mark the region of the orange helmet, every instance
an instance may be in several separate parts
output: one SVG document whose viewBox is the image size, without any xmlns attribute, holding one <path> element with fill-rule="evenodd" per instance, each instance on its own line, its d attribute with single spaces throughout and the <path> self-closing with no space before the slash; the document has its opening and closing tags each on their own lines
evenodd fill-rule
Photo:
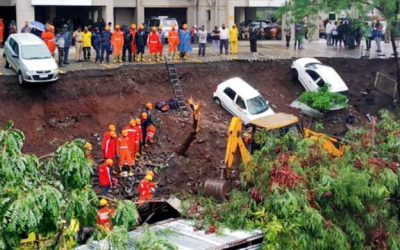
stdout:
<svg viewBox="0 0 400 250">
<path fill-rule="evenodd" d="M 108 128 L 110 132 L 111 131 L 115 131 L 116 129 L 115 125 L 114 124 L 110 124 Z"/>
<path fill-rule="evenodd" d="M 114 131 L 110 131 L 110 133 L 109 133 L 112 138 L 116 138 L 117 136 L 116 132 Z"/>
<path fill-rule="evenodd" d="M 150 110 L 154 109 L 153 108 L 152 102 L 151 104 L 149 101 L 146 105 L 146 108 Z"/>
<path fill-rule="evenodd" d="M 124 131 L 123 129 L 121 133 L 122 135 L 123 136 L 128 136 L 128 130 L 124 129 Z"/>
<path fill-rule="evenodd" d="M 136 124 L 139 125 L 141 124 L 141 122 L 140 118 L 136 118 L 138 119 L 135 119 Z"/>
<path fill-rule="evenodd" d="M 117 24 L 115 27 L 116 30 L 119 30 L 120 29 L 120 25 Z"/>
<path fill-rule="evenodd" d="M 131 119 L 129 123 L 131 127 L 132 125 L 132 127 L 136 126 L 136 122 L 135 119 Z"/>
<path fill-rule="evenodd" d="M 131 24 L 131 29 L 136 29 L 136 24 Z"/>
<path fill-rule="evenodd" d="M 145 112 L 144 111 L 141 115 L 141 116 L 143 119 L 147 119 L 148 117 L 147 113 Z"/>
<path fill-rule="evenodd" d="M 106 159 L 105 163 L 109 166 L 112 166 L 113 164 L 113 160 L 111 159 Z"/>
</svg>

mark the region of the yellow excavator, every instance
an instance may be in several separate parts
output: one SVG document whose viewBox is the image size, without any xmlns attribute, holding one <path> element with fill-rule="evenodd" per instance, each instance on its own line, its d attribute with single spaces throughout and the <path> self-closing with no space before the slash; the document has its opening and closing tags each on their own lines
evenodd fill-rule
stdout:
<svg viewBox="0 0 400 250">
<path fill-rule="evenodd" d="M 206 196 L 210 196 L 220 201 L 225 199 L 237 181 L 236 174 L 237 166 L 233 166 L 240 164 L 239 158 L 241 157 L 241 161 L 246 168 L 252 167 L 251 164 L 251 153 L 247 148 L 243 138 L 244 137 L 242 127 L 242 121 L 237 117 L 233 117 L 229 126 L 228 133 L 228 137 L 224 165 L 220 167 L 221 171 L 218 179 L 207 179 L 204 185 L 204 192 Z M 283 135 L 290 131 L 305 138 L 318 142 L 326 152 L 334 157 L 341 157 L 344 153 L 344 146 L 337 147 L 335 144 L 339 143 L 338 139 L 307 129 L 303 129 L 298 117 L 290 114 L 280 113 L 274 114 L 251 121 L 249 125 L 251 133 L 246 137 L 250 137 L 251 145 L 251 151 L 253 151 L 254 140 L 253 139 L 256 131 L 261 130 L 265 130 L 270 133 L 277 133 Z"/>
</svg>

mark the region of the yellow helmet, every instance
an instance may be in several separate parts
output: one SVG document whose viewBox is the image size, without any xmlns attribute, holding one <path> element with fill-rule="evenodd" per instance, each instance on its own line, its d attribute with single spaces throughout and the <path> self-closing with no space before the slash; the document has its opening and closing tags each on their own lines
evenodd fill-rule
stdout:
<svg viewBox="0 0 400 250">
<path fill-rule="evenodd" d="M 115 27 L 116 30 L 119 30 L 120 29 L 120 25 L 117 24 Z"/>
<path fill-rule="evenodd" d="M 88 142 L 86 142 L 85 146 L 84 144 L 84 149 L 91 151 L 93 148 L 92 144 Z"/>
<path fill-rule="evenodd" d="M 188 25 L 187 24 L 183 24 L 182 28 L 183 26 L 183 29 L 187 29 L 188 27 Z"/>
<path fill-rule="evenodd" d="M 124 129 L 126 130 L 122 130 L 121 134 L 124 136 L 127 136 L 128 134 L 128 130 Z"/>
<path fill-rule="evenodd" d="M 109 166 L 112 166 L 113 164 L 113 160 L 111 159 L 106 159 L 105 163 Z"/>
<path fill-rule="evenodd" d="M 110 31 L 110 27 L 107 25 L 106 27 L 105 25 L 105 30 L 108 31 Z"/>
<path fill-rule="evenodd" d="M 110 124 L 108 128 L 110 132 L 111 131 L 115 131 L 116 129 L 115 125 L 111 124 Z"/>
<path fill-rule="evenodd" d="M 162 29 L 163 27 L 163 25 L 161 23 L 158 27 L 158 29 Z"/>
<path fill-rule="evenodd" d="M 135 121 L 138 126 L 139 124 L 140 126 L 141 122 L 140 118 L 136 118 Z"/>
<path fill-rule="evenodd" d="M 132 127 L 136 126 L 136 122 L 135 119 L 131 119 L 129 123 L 131 127 L 132 125 Z"/>
<path fill-rule="evenodd" d="M 176 24 L 172 24 L 171 28 L 172 26 L 172 28 L 176 28 Z"/>
<path fill-rule="evenodd" d="M 109 135 L 113 138 L 116 138 L 117 136 L 116 132 L 114 131 L 110 131 Z"/>
<path fill-rule="evenodd" d="M 153 107 L 152 103 L 148 102 L 147 104 L 146 102 L 146 108 L 150 110 L 154 109 L 153 108 Z"/>
<path fill-rule="evenodd" d="M 143 30 L 144 29 L 144 25 L 142 24 L 141 24 L 138 26 L 140 27 L 138 28 Z"/>
<path fill-rule="evenodd" d="M 150 181 L 154 180 L 153 179 L 153 176 L 148 174 L 148 175 L 145 176 L 145 180 Z"/>
<path fill-rule="evenodd" d="M 152 31 L 156 31 L 157 29 L 156 25 L 155 27 L 154 25 L 151 29 Z"/>
<path fill-rule="evenodd" d="M 154 177 L 155 174 L 154 173 L 152 170 L 150 170 L 146 172 L 146 176 L 149 175 L 153 177 Z"/>
<path fill-rule="evenodd" d="M 102 198 L 99 203 L 99 206 L 102 207 L 107 206 L 108 205 L 108 201 L 106 199 Z"/>
<path fill-rule="evenodd" d="M 131 24 L 131 29 L 136 29 L 136 24 Z"/>
</svg>

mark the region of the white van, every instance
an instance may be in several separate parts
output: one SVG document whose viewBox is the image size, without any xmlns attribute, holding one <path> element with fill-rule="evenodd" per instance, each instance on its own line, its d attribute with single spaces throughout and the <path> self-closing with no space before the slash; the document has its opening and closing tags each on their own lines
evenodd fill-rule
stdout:
<svg viewBox="0 0 400 250">
<path fill-rule="evenodd" d="M 214 102 L 225 109 L 234 116 L 239 117 L 243 122 L 246 126 L 251 120 L 259 119 L 268 115 L 274 114 L 274 111 L 269 107 L 268 102 L 262 97 L 260 93 L 242 79 L 235 77 L 237 78 L 232 78 L 223 82 L 218 85 L 216 90 L 213 95 Z"/>
<path fill-rule="evenodd" d="M 58 67 L 56 62 L 45 43 L 38 37 L 29 33 L 23 33 L 19 34 L 13 34 L 9 36 L 4 46 L 3 57 L 5 68 L 12 68 L 17 73 L 18 81 L 21 85 L 26 82 L 53 82 L 58 80 Z"/>
<path fill-rule="evenodd" d="M 176 30 L 179 30 L 179 28 L 177 20 L 174 18 L 170 18 L 167 16 L 161 16 L 157 17 L 154 17 L 148 20 L 147 19 L 146 26 L 149 33 L 151 29 L 154 26 L 159 27 L 160 23 L 162 25 L 162 29 L 164 37 L 167 39 L 168 39 L 169 35 L 169 33 L 172 29 L 173 24 L 174 25 L 176 26 Z"/>
</svg>

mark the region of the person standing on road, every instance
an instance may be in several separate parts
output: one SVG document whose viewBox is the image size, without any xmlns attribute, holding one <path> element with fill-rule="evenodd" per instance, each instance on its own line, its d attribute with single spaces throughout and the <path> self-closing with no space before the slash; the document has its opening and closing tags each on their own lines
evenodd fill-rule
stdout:
<svg viewBox="0 0 400 250">
<path fill-rule="evenodd" d="M 290 25 L 286 25 L 286 27 L 284 29 L 285 36 L 286 42 L 286 48 L 289 48 L 290 47 L 291 33 L 291 27 Z"/>
<path fill-rule="evenodd" d="M 237 54 L 238 52 L 238 28 L 237 30 L 235 23 L 234 25 L 233 23 L 232 28 L 230 31 L 230 35 L 229 39 L 230 43 L 231 54 Z"/>
<path fill-rule="evenodd" d="M 124 35 L 121 29 L 120 25 L 117 25 L 116 24 L 114 33 L 112 35 L 111 41 L 113 49 L 113 59 L 114 63 L 122 63 L 122 51 L 124 44 Z"/>
<path fill-rule="evenodd" d="M 342 45 L 343 37 L 344 33 L 344 29 L 343 22 L 342 20 L 338 26 L 337 25 L 337 30 L 338 34 L 337 39 L 335 42 L 335 46 L 337 46 L 339 42 L 339 44 L 340 48 Z"/>
<path fill-rule="evenodd" d="M 105 58 L 106 63 L 108 63 L 110 62 L 109 57 L 111 53 L 111 37 L 112 35 L 110 31 L 110 27 L 108 25 L 104 28 L 106 29 L 101 33 L 100 38 L 100 48 L 101 52 L 100 63 L 103 63 L 104 61 L 104 54 L 106 55 Z"/>
<path fill-rule="evenodd" d="M 82 34 L 81 27 L 78 26 L 77 30 L 73 33 L 73 38 L 75 42 L 75 61 L 77 62 L 81 62 L 82 60 L 82 42 L 83 38 Z"/>
<path fill-rule="evenodd" d="M 63 61 L 64 60 L 65 42 L 64 34 L 62 33 L 58 33 L 56 37 L 55 42 L 58 49 L 58 66 L 61 67 L 62 67 Z"/>
<path fill-rule="evenodd" d="M 159 59 L 158 56 L 160 40 L 157 32 L 157 28 L 154 26 L 153 26 L 149 35 L 148 36 L 147 41 L 147 45 L 149 49 L 149 57 L 148 61 L 151 62 L 153 57 L 155 57 L 155 59 L 158 63 Z"/>
<path fill-rule="evenodd" d="M 2 18 L 0 18 L 0 47 L 3 43 L 4 37 L 4 30 L 5 26 Z"/>
<path fill-rule="evenodd" d="M 128 62 L 126 61 L 132 62 L 132 39 L 133 39 L 131 31 L 128 27 L 125 27 L 124 30 L 124 43 L 123 48 L 122 61 L 124 62 Z"/>
<path fill-rule="evenodd" d="M 179 34 L 177 30 L 176 29 L 176 25 L 174 24 L 172 24 L 172 28 L 170 32 L 169 33 L 168 44 L 169 42 L 169 56 L 172 56 L 172 59 L 178 59 L 179 55 L 176 54 L 177 48 L 179 44 Z"/>
<path fill-rule="evenodd" d="M 186 60 L 188 57 L 188 53 L 192 52 L 191 40 L 190 31 L 188 31 L 188 26 L 187 24 L 183 24 L 183 29 L 179 31 L 179 39 L 180 43 L 179 44 L 180 58 L 182 58 Z"/>
<path fill-rule="evenodd" d="M 100 35 L 101 37 L 100 29 L 97 27 L 95 27 L 95 30 L 92 36 L 92 44 L 93 48 L 95 51 L 96 55 L 95 59 L 95 63 L 100 63 L 101 61 L 101 57 L 100 46 L 101 48 L 100 41 Z"/>
<path fill-rule="evenodd" d="M 371 42 L 373 38 L 372 37 L 372 33 L 373 29 L 372 28 L 368 23 L 369 22 L 365 22 L 362 32 L 366 43 L 366 50 L 369 51 L 371 47 Z"/>
<path fill-rule="evenodd" d="M 29 28 L 29 22 L 27 21 L 25 21 L 25 25 L 24 26 L 21 30 L 21 33 L 31 33 L 32 30 L 30 26 Z"/>
<path fill-rule="evenodd" d="M 332 34 L 332 46 L 333 46 L 337 47 L 338 33 L 338 23 L 336 20 L 333 25 Z"/>
<path fill-rule="evenodd" d="M 98 171 L 99 186 L 101 187 L 103 196 L 107 196 L 109 191 L 110 190 L 112 186 L 111 175 L 111 169 L 113 165 L 113 160 L 111 159 L 106 159 L 104 163 L 99 166 Z"/>
<path fill-rule="evenodd" d="M 250 49 L 251 53 L 257 53 L 257 41 L 258 33 L 257 35 L 257 30 L 254 26 L 253 28 L 249 27 L 250 30 L 248 31 L 250 32 L 249 35 Z"/>
<path fill-rule="evenodd" d="M 222 24 L 220 31 L 220 55 L 222 55 L 223 51 L 223 47 L 225 50 L 225 55 L 228 55 L 229 39 L 229 31 L 225 26 L 225 24 Z"/>
<path fill-rule="evenodd" d="M 163 61 L 163 56 L 164 44 L 166 44 L 166 41 L 163 30 L 163 26 L 160 24 L 158 27 L 158 34 L 160 42 L 159 45 L 158 51 L 158 55 L 159 61 Z"/>
<path fill-rule="evenodd" d="M 333 25 L 331 20 L 329 20 L 327 24 L 325 29 L 327 38 L 327 46 L 331 46 L 332 44 L 332 35 Z"/>
<path fill-rule="evenodd" d="M 200 29 L 197 34 L 198 34 L 199 40 L 199 47 L 198 56 L 205 56 L 207 41 L 207 32 L 204 25 L 202 25 Z"/>
<path fill-rule="evenodd" d="M 51 29 L 50 25 L 46 26 L 46 27 L 44 32 L 42 32 L 41 37 L 44 42 L 48 48 L 52 55 L 53 56 L 54 56 L 55 48 L 55 40 L 54 34 L 51 30 Z"/>
<path fill-rule="evenodd" d="M 144 59 L 144 56 L 145 48 L 147 41 L 147 39 L 146 34 L 144 30 L 144 26 L 141 24 L 139 27 L 139 29 L 136 35 L 135 43 L 136 43 L 137 52 L 137 56 L 136 60 L 137 62 L 142 61 L 143 63 Z"/>
<path fill-rule="evenodd" d="M 91 58 L 91 52 L 92 42 L 91 44 L 92 38 L 92 34 L 88 29 L 88 27 L 84 27 L 84 30 L 82 36 L 82 40 L 83 52 L 84 60 L 90 60 Z"/>
<path fill-rule="evenodd" d="M 381 44 L 381 40 L 383 35 L 382 32 L 383 28 L 379 20 L 378 20 L 375 25 L 373 32 L 375 41 L 377 45 L 377 49 L 376 52 L 382 52 Z"/>
<path fill-rule="evenodd" d="M 15 20 L 13 20 L 10 22 L 9 29 L 9 35 L 17 33 L 17 28 Z"/>
<path fill-rule="evenodd" d="M 136 36 L 137 32 L 136 28 L 136 24 L 131 24 L 130 30 L 131 38 L 132 38 L 131 45 L 131 56 L 134 62 L 136 59 L 137 50 L 136 43 Z"/>
<path fill-rule="evenodd" d="M 303 40 L 303 35 L 304 37 L 303 30 L 303 25 L 300 23 L 299 23 L 295 25 L 295 40 L 294 49 L 296 49 L 296 45 L 297 45 L 299 50 L 304 48 L 302 46 Z"/>
<path fill-rule="evenodd" d="M 215 26 L 213 31 L 212 32 L 211 37 L 212 35 L 212 43 L 213 49 L 213 53 L 216 54 L 219 52 L 220 42 L 220 31 L 219 31 L 217 26 Z"/>
<path fill-rule="evenodd" d="M 64 45 L 64 56 L 63 63 L 65 64 L 69 64 L 68 59 L 69 54 L 69 50 L 72 45 L 72 35 L 71 31 L 68 30 L 68 25 L 64 25 L 63 27 Z"/>
</svg>

